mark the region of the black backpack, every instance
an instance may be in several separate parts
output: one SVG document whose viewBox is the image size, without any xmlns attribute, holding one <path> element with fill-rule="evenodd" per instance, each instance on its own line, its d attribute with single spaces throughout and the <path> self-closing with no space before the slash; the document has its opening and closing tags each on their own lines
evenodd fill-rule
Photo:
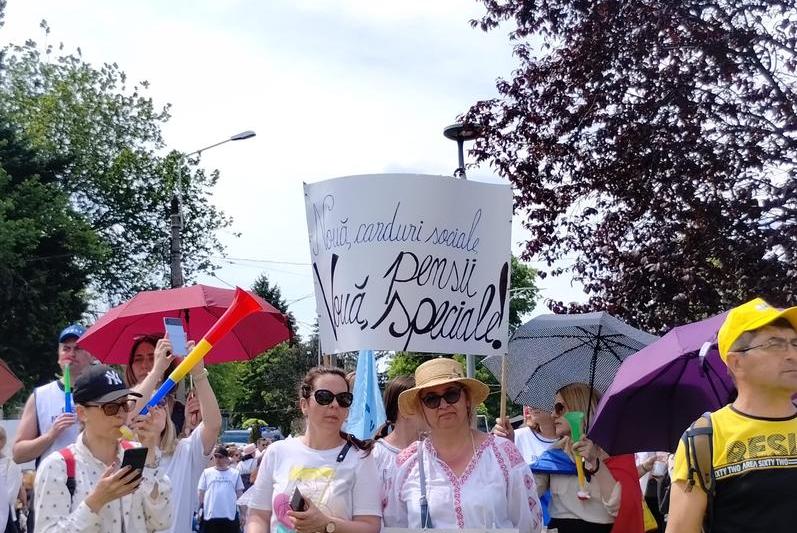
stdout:
<svg viewBox="0 0 797 533">
<path fill-rule="evenodd" d="M 716 481 L 713 466 L 713 428 L 710 412 L 706 412 L 691 425 L 684 433 L 681 438 L 684 444 L 688 472 L 686 492 L 693 490 L 696 479 L 707 496 L 707 505 L 703 528 L 704 533 L 710 533 L 713 521 L 714 507 L 714 500 L 716 493 Z"/>
</svg>

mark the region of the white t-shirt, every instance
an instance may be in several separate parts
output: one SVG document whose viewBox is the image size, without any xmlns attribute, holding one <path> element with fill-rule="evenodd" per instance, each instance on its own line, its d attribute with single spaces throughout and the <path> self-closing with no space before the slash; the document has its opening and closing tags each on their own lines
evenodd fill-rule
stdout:
<svg viewBox="0 0 797 533">
<path fill-rule="evenodd" d="M 514 441 L 517 447 L 520 451 L 526 464 L 530 465 L 536 462 L 542 454 L 550 448 L 556 441 L 556 439 L 549 439 L 542 437 L 535 432 L 527 425 L 515 430 L 515 436 Z"/>
<path fill-rule="evenodd" d="M 256 458 L 252 458 L 241 461 L 236 465 L 236 469 L 240 472 L 241 475 L 250 474 L 256 462 Z"/>
<path fill-rule="evenodd" d="M 22 469 L 9 457 L 0 457 L 0 475 L 4 478 L 0 486 L 0 494 L 3 488 L 7 489 L 6 490 L 7 509 L 11 511 L 13 517 L 15 512 L 15 506 L 22 482 Z M 9 513 L 2 513 L 2 502 L 0 501 L 0 515 Z M 4 519 L 0 517 L 0 522 Z M 1 527 L 0 531 L 5 531 Z"/>
<path fill-rule="evenodd" d="M 379 480 L 374 459 L 371 455 L 365 455 L 354 447 L 350 448 L 342 462 L 338 463 L 337 458 L 343 446 L 327 450 L 317 450 L 307 447 L 300 438 L 275 442 L 267 448 L 261 461 L 256 481 L 250 490 L 251 495 L 248 502 L 250 508 L 271 511 L 271 533 L 287 533 L 293 531 L 287 513 L 294 490 L 298 488 L 304 498 L 309 499 L 327 515 L 349 521 L 355 516 L 382 516 L 379 498 Z"/>
<path fill-rule="evenodd" d="M 9 506 L 8 495 L 6 490 L 0 490 L 0 531 L 5 531 L 7 524 L 8 512 Z M 0 469 L 0 488 L 5 488 L 7 485 L 7 479 L 4 471 Z M 5 512 L 1 511 L 5 510 Z"/>
<path fill-rule="evenodd" d="M 190 530 L 194 510 L 198 507 L 198 497 L 196 488 L 200 478 L 207 465 L 212 453 L 205 454 L 201 437 L 202 423 L 192 431 L 190 436 L 179 441 L 173 454 L 162 457 L 161 464 L 172 483 L 172 491 L 173 519 L 171 527 L 158 533 L 183 533 Z"/>
<path fill-rule="evenodd" d="M 215 466 L 204 470 L 199 481 L 198 490 L 204 491 L 204 506 L 203 515 L 206 520 L 217 518 L 234 519 L 237 512 L 236 506 L 238 497 L 237 492 L 243 490 L 243 484 L 238 471 L 232 467 L 225 470 L 218 470 Z"/>
</svg>

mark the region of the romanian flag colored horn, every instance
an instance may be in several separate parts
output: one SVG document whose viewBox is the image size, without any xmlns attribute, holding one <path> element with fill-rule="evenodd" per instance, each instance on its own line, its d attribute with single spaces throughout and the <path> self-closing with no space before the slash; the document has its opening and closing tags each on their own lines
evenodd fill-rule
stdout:
<svg viewBox="0 0 797 533">
<path fill-rule="evenodd" d="M 150 408 L 158 405 L 163 399 L 213 347 L 218 341 L 226 335 L 243 319 L 247 316 L 262 309 L 260 303 L 248 293 L 240 288 L 236 287 L 234 298 L 231 305 L 193 349 L 172 372 L 142 410 L 140 414 L 146 414 Z"/>
</svg>

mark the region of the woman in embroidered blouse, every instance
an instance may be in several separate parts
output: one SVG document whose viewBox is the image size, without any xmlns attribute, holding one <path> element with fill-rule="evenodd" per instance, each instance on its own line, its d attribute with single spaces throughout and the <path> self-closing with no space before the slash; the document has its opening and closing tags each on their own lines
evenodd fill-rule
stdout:
<svg viewBox="0 0 797 533">
<path fill-rule="evenodd" d="M 300 406 L 306 422 L 305 434 L 296 438 L 272 443 L 264 452 L 255 482 L 246 494 L 245 500 L 248 506 L 246 533 L 378 533 L 380 528 L 381 506 L 379 500 L 378 478 L 373 457 L 369 454 L 371 443 L 364 443 L 341 431 L 353 398 L 344 372 L 336 368 L 313 368 L 307 374 L 299 387 Z M 290 508 L 296 489 L 305 501 L 304 510 Z"/>
<path fill-rule="evenodd" d="M 472 422 L 475 409 L 489 395 L 489 388 L 480 381 L 464 377 L 462 365 L 453 359 L 439 358 L 422 363 L 415 372 L 416 386 L 402 393 L 398 401 L 401 414 L 422 416 L 430 429 L 429 438 L 413 444 L 398 454 L 395 487 L 390 493 L 385 525 L 389 527 L 432 528 L 499 528 L 518 529 L 520 533 L 538 533 L 542 526 L 541 510 L 533 478 L 519 451 L 512 442 L 474 430 Z"/>
</svg>

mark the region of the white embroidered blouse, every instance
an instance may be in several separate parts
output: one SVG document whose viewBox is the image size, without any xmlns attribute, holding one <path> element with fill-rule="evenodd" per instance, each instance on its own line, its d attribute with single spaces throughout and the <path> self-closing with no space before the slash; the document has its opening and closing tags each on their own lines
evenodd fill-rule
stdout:
<svg viewBox="0 0 797 533">
<path fill-rule="evenodd" d="M 71 498 L 67 486 L 66 462 L 60 453 L 55 452 L 46 457 L 38 468 L 35 485 L 36 532 L 65 533 L 115 533 L 152 532 L 170 527 L 172 518 L 171 495 L 171 485 L 163 469 L 143 468 L 143 481 L 134 493 L 108 503 L 95 515 L 84 501 L 94 488 L 106 468 L 105 464 L 94 456 L 84 443 L 82 432 L 74 443 L 69 446 L 75 457 L 75 495 Z M 157 482 L 158 488 L 158 498 L 149 497 Z M 124 450 L 119 445 L 118 460 L 121 465 Z"/>
<path fill-rule="evenodd" d="M 516 446 L 511 441 L 490 435 L 478 448 L 462 476 L 457 477 L 447 464 L 438 458 L 430 439 L 413 444 L 398 454 L 395 486 L 389 496 L 388 508 L 385 512 L 385 526 L 421 528 L 420 501 L 421 494 L 418 463 L 418 445 L 424 446 L 423 458 L 426 481 L 426 493 L 431 521 L 435 528 L 494 528 L 518 529 L 520 533 L 539 533 L 542 527 L 542 513 L 533 476 Z"/>
</svg>

